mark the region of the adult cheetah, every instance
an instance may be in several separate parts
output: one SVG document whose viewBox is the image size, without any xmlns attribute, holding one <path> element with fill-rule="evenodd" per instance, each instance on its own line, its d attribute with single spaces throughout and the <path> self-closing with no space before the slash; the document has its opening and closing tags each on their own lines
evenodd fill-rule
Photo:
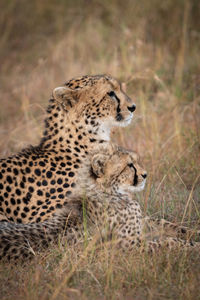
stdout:
<svg viewBox="0 0 200 300">
<path fill-rule="evenodd" d="M 112 77 L 105 75 L 97 75 L 95 76 L 85 76 L 68 81 L 64 86 L 55 89 L 47 111 L 47 117 L 45 121 L 46 129 L 39 145 L 38 146 L 30 147 L 15 155 L 0 160 L 0 211 L 2 218 L 6 218 L 10 221 L 21 223 L 42 222 L 51 216 L 57 208 L 61 208 L 66 202 L 66 197 L 70 196 L 75 188 L 77 183 L 77 176 L 78 170 L 91 151 L 101 145 L 109 145 L 110 131 L 113 126 L 127 126 L 131 121 L 136 107 L 131 100 L 122 89 L 120 83 Z"/>
</svg>

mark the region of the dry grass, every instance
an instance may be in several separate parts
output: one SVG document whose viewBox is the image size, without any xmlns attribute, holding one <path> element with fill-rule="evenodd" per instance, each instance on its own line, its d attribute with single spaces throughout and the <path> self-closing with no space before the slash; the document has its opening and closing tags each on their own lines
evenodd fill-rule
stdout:
<svg viewBox="0 0 200 300">
<path fill-rule="evenodd" d="M 52 89 L 73 76 L 84 74 L 109 73 L 127 83 L 128 93 L 135 101 L 137 105 L 135 120 L 129 128 L 118 130 L 113 134 L 113 139 L 125 147 L 139 151 L 141 159 L 149 174 L 147 185 L 144 193 L 137 195 L 145 214 L 154 215 L 174 221 L 185 223 L 198 228 L 200 221 L 200 174 L 199 169 L 200 129 L 200 78 L 199 51 L 200 43 L 199 22 L 200 18 L 198 14 L 200 10 L 198 1 L 178 1 L 167 0 L 163 2 L 157 0 L 145 1 L 101 1 L 38 1 L 2 1 L 0 5 L 1 41 L 0 59 L 1 65 L 0 79 L 1 99 L 0 122 L 0 155 L 5 156 L 16 151 L 29 144 L 37 144 L 42 131 L 42 120 Z M 51 249 L 26 266 L 0 265 L 1 300 L 18 299 L 143 299 L 199 299 L 200 264 L 199 253 L 182 251 L 170 252 L 164 250 L 159 255 L 151 255 L 136 253 L 123 253 L 107 244 L 96 245 L 92 240 L 87 247 L 80 244 L 77 248 L 59 246 Z"/>
</svg>

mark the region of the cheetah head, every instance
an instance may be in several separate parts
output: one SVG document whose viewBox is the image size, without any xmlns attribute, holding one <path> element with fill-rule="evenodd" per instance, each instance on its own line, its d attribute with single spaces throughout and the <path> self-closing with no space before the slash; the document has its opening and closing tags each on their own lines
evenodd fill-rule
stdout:
<svg viewBox="0 0 200 300">
<path fill-rule="evenodd" d="M 99 153 L 95 154 L 92 158 L 91 165 L 91 171 L 93 175 L 96 179 L 97 184 L 106 190 L 110 190 L 114 194 L 129 194 L 140 191 L 144 189 L 147 175 L 147 172 L 142 168 L 138 162 L 139 158 L 137 153 L 126 150 L 115 145 L 114 149 L 115 150 L 111 149 L 110 153 Z"/>
<path fill-rule="evenodd" d="M 60 103 L 64 111 L 69 114 L 70 112 L 70 119 L 72 115 L 78 120 L 83 119 L 88 128 L 101 128 L 102 131 L 109 134 L 110 129 L 115 126 L 126 126 L 131 123 L 136 106 L 123 90 L 121 85 L 118 81 L 111 77 L 106 75 L 97 75 L 95 76 L 85 76 L 70 80 L 64 86 L 56 88 L 53 92 L 54 99 Z"/>
</svg>

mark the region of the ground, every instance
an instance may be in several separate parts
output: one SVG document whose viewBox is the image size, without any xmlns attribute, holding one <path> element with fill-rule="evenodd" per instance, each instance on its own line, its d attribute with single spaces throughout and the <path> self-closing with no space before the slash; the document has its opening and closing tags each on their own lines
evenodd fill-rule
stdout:
<svg viewBox="0 0 200 300">
<path fill-rule="evenodd" d="M 1 107 L 0 112 L 0 153 L 2 158 L 29 144 L 37 144 L 42 130 L 42 122 L 44 111 L 53 88 L 73 77 L 85 74 L 109 73 L 127 83 L 127 92 L 133 99 L 137 106 L 135 119 L 129 127 L 120 129 L 113 133 L 112 139 L 123 146 L 140 152 L 143 165 L 148 172 L 148 181 L 144 192 L 137 195 L 145 214 L 166 218 L 171 221 L 180 222 L 199 228 L 200 210 L 199 196 L 200 190 L 199 157 L 200 141 L 199 130 L 200 126 L 199 61 L 199 9 L 197 1 L 177 1 L 167 0 L 164 4 L 157 0 L 145 1 L 128 1 L 122 6 L 119 1 L 92 1 L 88 7 L 80 0 L 76 6 L 70 0 L 66 9 L 64 1 L 57 5 L 51 0 L 47 4 L 36 0 L 26 5 L 24 0 L 19 5 L 6 1 L 1 2 L 2 28 L 0 56 L 1 67 L 0 76 Z M 93 241 L 75 248 L 64 248 L 60 246 L 52 248 L 29 265 L 24 267 L 0 266 L 1 300 L 17 299 L 128 299 L 198 299 L 200 292 L 200 270 L 199 253 L 163 251 L 160 255 L 151 255 L 136 253 L 122 253 L 106 243 L 97 246 Z"/>
</svg>

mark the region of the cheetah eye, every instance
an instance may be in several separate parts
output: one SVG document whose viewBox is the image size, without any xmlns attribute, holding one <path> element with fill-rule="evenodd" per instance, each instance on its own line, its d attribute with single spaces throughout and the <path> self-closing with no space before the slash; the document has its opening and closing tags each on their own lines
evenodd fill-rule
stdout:
<svg viewBox="0 0 200 300">
<path fill-rule="evenodd" d="M 117 97 L 114 91 L 111 91 L 107 93 L 112 99 L 116 100 L 117 98 Z"/>
</svg>

